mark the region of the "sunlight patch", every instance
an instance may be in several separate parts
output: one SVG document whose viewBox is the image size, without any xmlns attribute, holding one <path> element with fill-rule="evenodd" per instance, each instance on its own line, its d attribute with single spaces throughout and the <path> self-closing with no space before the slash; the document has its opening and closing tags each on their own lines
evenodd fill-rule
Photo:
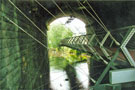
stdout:
<svg viewBox="0 0 135 90">
<path fill-rule="evenodd" d="M 73 35 L 73 36 L 86 35 L 86 32 L 85 23 L 79 19 L 78 19 L 74 17 L 61 17 L 63 18 L 59 18 L 54 21 L 50 24 L 50 29 L 52 25 L 55 25 L 60 24 L 64 25 L 72 31 Z"/>
</svg>

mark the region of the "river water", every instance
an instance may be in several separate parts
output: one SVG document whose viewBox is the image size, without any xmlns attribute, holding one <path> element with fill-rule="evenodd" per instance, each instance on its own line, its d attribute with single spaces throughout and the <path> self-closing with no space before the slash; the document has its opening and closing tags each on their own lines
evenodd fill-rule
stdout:
<svg viewBox="0 0 135 90">
<path fill-rule="evenodd" d="M 50 73 L 51 87 L 53 90 L 70 90 L 70 84 L 67 77 L 66 72 L 63 70 L 58 70 L 52 67 L 51 66 Z M 88 77 L 88 67 L 87 63 L 80 63 L 75 66 L 74 67 L 76 71 L 77 75 L 77 79 L 80 80 L 78 81 L 82 83 L 82 86 L 85 88 L 82 90 L 88 90 L 88 80 L 89 82 Z"/>
</svg>

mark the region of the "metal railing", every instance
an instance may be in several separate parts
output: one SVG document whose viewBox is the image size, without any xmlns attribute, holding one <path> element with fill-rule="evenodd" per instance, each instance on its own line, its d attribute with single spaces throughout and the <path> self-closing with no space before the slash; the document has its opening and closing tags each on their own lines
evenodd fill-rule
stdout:
<svg viewBox="0 0 135 90">
<path fill-rule="evenodd" d="M 135 49 L 135 35 L 134 37 L 135 30 L 135 26 L 129 26 L 127 27 L 121 28 L 113 30 L 110 30 L 110 32 L 104 33 L 99 33 L 97 32 L 93 34 L 77 36 L 76 37 L 66 38 L 62 40 L 60 45 L 62 46 L 66 46 L 72 48 L 83 51 L 87 53 L 90 53 L 94 56 L 92 57 L 96 57 L 96 60 L 102 60 L 106 65 L 106 67 L 98 79 L 95 83 L 95 85 L 96 85 L 100 84 L 103 79 L 107 73 L 110 69 L 110 68 L 115 69 L 117 69 L 113 64 L 116 59 L 121 58 L 123 59 L 123 56 L 126 62 L 126 60 L 130 63 L 131 67 L 135 67 L 135 63 L 134 59 L 130 53 L 129 49 Z M 119 45 L 113 42 L 115 41 L 110 37 L 110 33 L 114 38 L 115 36 L 115 40 L 119 43 Z M 105 57 L 107 58 L 104 58 Z M 107 59 L 109 60 L 106 60 Z"/>
</svg>

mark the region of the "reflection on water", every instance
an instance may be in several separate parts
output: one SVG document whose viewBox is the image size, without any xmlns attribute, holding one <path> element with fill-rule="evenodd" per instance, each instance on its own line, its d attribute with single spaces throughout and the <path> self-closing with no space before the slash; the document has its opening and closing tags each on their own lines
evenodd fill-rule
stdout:
<svg viewBox="0 0 135 90">
<path fill-rule="evenodd" d="M 84 90 L 88 90 L 88 80 L 89 82 L 88 78 L 89 80 L 88 75 L 89 75 L 88 72 L 88 68 L 87 63 L 80 63 L 79 65 L 78 63 L 76 67 L 75 67 L 77 75 L 78 80 L 81 82 L 84 88 Z"/>
<path fill-rule="evenodd" d="M 70 90 L 70 85 L 65 71 L 61 70 L 58 70 L 52 67 L 51 66 L 50 74 L 51 86 L 53 90 Z M 89 90 L 87 89 L 88 87 L 88 68 L 87 63 L 80 63 L 75 66 L 74 67 L 76 71 L 78 80 L 80 81 L 78 82 L 81 82 L 84 88 L 84 90 Z"/>
<path fill-rule="evenodd" d="M 50 78 L 51 82 L 51 86 L 53 90 L 70 90 L 69 87 L 69 83 L 70 82 L 66 81 L 67 77 L 66 72 L 62 70 L 57 70 L 51 67 Z"/>
</svg>

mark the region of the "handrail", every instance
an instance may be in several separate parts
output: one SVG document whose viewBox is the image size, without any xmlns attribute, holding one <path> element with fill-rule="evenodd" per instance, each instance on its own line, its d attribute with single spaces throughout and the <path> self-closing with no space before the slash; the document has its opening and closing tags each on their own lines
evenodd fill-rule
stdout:
<svg viewBox="0 0 135 90">
<path fill-rule="evenodd" d="M 101 37 L 99 37 L 99 36 L 95 34 L 94 39 L 93 37 L 93 41 L 90 41 L 90 39 L 91 39 L 93 35 L 91 34 L 77 36 L 63 39 L 61 42 L 61 46 L 70 46 L 70 48 L 78 48 L 80 49 L 81 47 L 81 50 L 88 49 L 84 47 L 88 46 L 93 52 L 92 48 L 94 49 L 95 47 L 99 47 L 104 55 L 110 60 L 111 60 L 109 53 L 110 54 L 108 51 L 110 51 L 106 48 L 107 46 L 108 45 L 109 45 L 110 48 L 114 48 L 112 47 L 116 45 L 112 45 L 115 44 L 114 42 L 109 36 L 110 33 L 106 33 Z M 131 29 L 135 28 L 135 25 L 131 25 L 133 26 L 122 27 L 124 28 L 115 29 L 115 31 L 118 30 L 123 30 L 127 32 Z M 120 37 L 122 36 L 119 35 L 119 37 L 123 40 L 119 40 L 119 43 L 122 44 L 122 41 L 125 39 Z M 122 34 L 120 31 L 119 33 L 115 33 L 117 34 Z M 123 34 L 122 37 L 125 37 L 125 34 Z M 107 42 L 108 38 L 109 40 L 111 41 Z M 88 50 L 84 50 L 86 51 L 90 52 Z M 105 42 L 109 43 L 109 44 L 105 44 L 107 43 Z M 117 37 L 116 39 L 118 39 Z M 130 43 L 129 44 L 130 46 Z"/>
</svg>

